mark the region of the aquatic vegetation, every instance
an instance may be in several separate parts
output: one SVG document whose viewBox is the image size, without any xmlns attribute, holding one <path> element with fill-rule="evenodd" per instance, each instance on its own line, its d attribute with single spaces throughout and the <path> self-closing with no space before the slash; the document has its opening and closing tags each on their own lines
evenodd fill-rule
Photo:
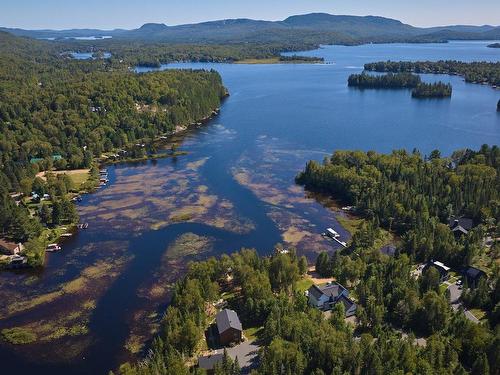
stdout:
<svg viewBox="0 0 500 375">
<path fill-rule="evenodd" d="M 197 255 L 211 250 L 213 243 L 213 239 L 208 237 L 200 236 L 193 233 L 184 233 L 175 240 L 173 244 L 171 244 L 167 250 L 166 254 L 167 258 L 174 259 L 187 256 L 193 255 Z"/>
<path fill-rule="evenodd" d="M 36 340 L 36 335 L 28 329 L 17 327 L 7 329 L 2 329 L 1 334 L 2 339 L 12 344 L 16 345 L 27 344 L 31 343 Z"/>
</svg>

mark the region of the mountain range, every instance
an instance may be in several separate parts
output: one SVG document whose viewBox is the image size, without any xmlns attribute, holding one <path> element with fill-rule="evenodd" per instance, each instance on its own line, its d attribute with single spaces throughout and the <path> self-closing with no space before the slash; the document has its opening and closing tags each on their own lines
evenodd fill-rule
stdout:
<svg viewBox="0 0 500 375">
<path fill-rule="evenodd" d="M 485 40 L 500 39 L 500 27 L 488 25 L 479 26 L 461 25 L 444 26 L 425 28 L 411 26 L 394 19 L 375 16 L 353 16 L 314 13 L 293 16 L 281 21 L 268 21 L 245 19 L 230 19 L 174 26 L 169 26 L 159 23 L 147 23 L 136 29 L 129 30 L 121 29 L 108 30 L 88 29 L 53 30 L 27 30 L 15 28 L 0 28 L 2 30 L 16 35 L 34 38 L 57 39 L 97 37 L 111 37 L 115 39 L 128 39 L 157 42 L 180 43 L 263 43 L 283 42 L 292 43 L 299 39 L 301 42 L 351 44 L 374 42 L 391 42 L 404 41 L 409 42 L 444 41 L 452 39 Z"/>
</svg>

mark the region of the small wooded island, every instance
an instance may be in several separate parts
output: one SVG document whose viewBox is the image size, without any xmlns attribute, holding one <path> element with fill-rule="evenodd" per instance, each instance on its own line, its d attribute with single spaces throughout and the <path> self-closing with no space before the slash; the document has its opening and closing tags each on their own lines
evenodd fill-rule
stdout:
<svg viewBox="0 0 500 375">
<path fill-rule="evenodd" d="M 452 88 L 451 84 L 446 84 L 440 81 L 435 83 L 426 83 L 422 82 L 419 76 L 415 74 L 405 72 L 395 73 L 389 73 L 385 75 L 371 75 L 364 72 L 363 73 L 350 75 L 348 79 L 348 86 L 350 87 L 384 89 L 412 89 L 412 98 L 441 98 L 450 97 L 452 93 Z"/>
<path fill-rule="evenodd" d="M 352 87 L 367 88 L 387 89 L 410 88 L 415 88 L 421 81 L 420 77 L 417 75 L 409 73 L 391 73 L 384 75 L 371 75 L 364 72 L 363 73 L 350 75 L 348 79 L 348 86 Z"/>
<path fill-rule="evenodd" d="M 500 48 L 500 43 L 493 43 L 486 46 L 489 48 Z"/>
<path fill-rule="evenodd" d="M 438 82 L 434 83 L 419 83 L 412 91 L 412 98 L 444 98 L 451 97 L 452 93 L 452 87 L 450 83 L 446 84 L 442 82 Z"/>
</svg>

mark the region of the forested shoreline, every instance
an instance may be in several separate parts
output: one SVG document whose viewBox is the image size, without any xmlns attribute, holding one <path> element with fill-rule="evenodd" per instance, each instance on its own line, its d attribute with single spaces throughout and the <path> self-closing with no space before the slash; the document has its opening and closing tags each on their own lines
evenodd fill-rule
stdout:
<svg viewBox="0 0 500 375">
<path fill-rule="evenodd" d="M 400 73 L 404 72 L 409 73 L 426 74 L 430 73 L 435 74 L 446 74 L 463 76 L 466 82 L 475 83 L 482 83 L 494 86 L 500 86 L 500 62 L 465 62 L 450 60 L 434 61 L 419 61 L 415 62 L 405 61 L 396 62 L 390 61 L 383 61 L 364 64 L 364 69 L 368 71 L 385 72 Z"/>
<path fill-rule="evenodd" d="M 79 191 L 80 186 L 71 186 L 58 178 L 47 183 L 34 176 L 41 171 L 92 168 L 97 168 L 94 160 L 106 152 L 115 152 L 120 149 L 132 156 L 144 155 L 143 142 L 151 145 L 158 136 L 172 133 L 179 127 L 183 128 L 211 116 L 220 106 L 221 101 L 227 94 L 219 74 L 215 71 L 175 70 L 137 74 L 124 65 L 105 60 L 78 61 L 61 56 L 56 46 L 49 43 L 16 37 L 0 32 L 1 49 L 0 54 L 0 189 L 1 236 L 12 242 L 30 241 L 36 244 L 37 261 L 32 263 L 40 266 L 44 245 L 36 242 L 44 226 L 57 224 L 57 220 L 41 220 L 53 211 L 59 199 L 68 210 L 74 210 L 72 201 L 67 204 L 69 191 Z M 52 197 L 49 204 L 29 211 L 25 199 L 15 202 L 10 193 L 21 193 L 28 197 L 32 192 Z M 68 214 L 73 218 L 61 221 L 67 224 L 75 222 L 75 215 Z M 32 253 L 30 245 L 25 252 Z"/>
<path fill-rule="evenodd" d="M 303 290 L 313 283 L 306 274 L 307 262 L 297 256 L 293 248 L 285 252 L 279 244 L 271 256 L 259 257 L 255 250 L 246 249 L 234 254 L 192 263 L 185 278 L 177 283 L 172 301 L 163 317 L 160 332 L 146 358 L 136 365 L 124 364 L 116 372 L 121 375 L 178 374 L 204 374 L 195 364 L 204 347 L 204 333 L 214 316 L 207 307 L 221 299 L 241 317 L 244 330 L 259 332 L 259 362 L 251 374 L 375 374 L 400 373 L 453 374 L 494 374 L 500 365 L 498 356 L 500 305 L 500 278 L 497 262 L 499 251 L 497 242 L 487 251 L 483 244 L 485 234 L 498 235 L 500 151 L 497 146 L 485 146 L 478 151 L 460 150 L 447 159 L 435 151 L 425 158 L 418 152 L 395 151 L 390 154 L 355 151 L 337 151 L 322 164 L 311 160 L 296 180 L 310 189 L 332 195 L 353 206 L 363 221 L 345 250 L 319 253 L 315 269 L 321 278 L 332 278 L 349 289 L 358 306 L 355 323 L 346 321 L 343 305 L 338 303 L 328 316 L 309 305 Z M 451 309 L 447 287 L 443 290 L 437 270 L 431 267 L 419 274 L 417 265 L 432 259 L 438 259 L 457 269 L 474 264 L 479 260 L 488 266 L 488 277 L 472 290 L 465 286 L 463 301 L 466 307 L 483 309 L 487 313 L 481 323 L 466 319 L 463 308 Z M 476 225 L 466 236 L 455 237 L 448 225 L 448 219 L 468 215 Z M 385 232 L 382 228 L 402 238 L 395 253 L 390 256 L 381 252 L 378 245 Z M 214 372 L 220 375 L 237 375 L 241 369 L 228 358 Z"/>
</svg>

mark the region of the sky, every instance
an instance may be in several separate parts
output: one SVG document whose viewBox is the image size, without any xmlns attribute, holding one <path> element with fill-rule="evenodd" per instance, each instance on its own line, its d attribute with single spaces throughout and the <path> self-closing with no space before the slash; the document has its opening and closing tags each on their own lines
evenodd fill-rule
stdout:
<svg viewBox="0 0 500 375">
<path fill-rule="evenodd" d="M 280 20 L 292 15 L 316 12 L 325 12 L 333 14 L 366 15 L 376 15 L 393 18 L 415 26 L 435 26 L 457 24 L 467 24 L 480 25 L 487 24 L 500 25 L 500 0 L 278 0 L 0 0 L 0 26 L 30 29 L 44 29 L 95 28 L 104 29 L 123 28 L 127 29 L 136 28 L 147 22 L 156 22 L 172 25 L 230 18 L 248 18 L 270 20 Z"/>
</svg>

